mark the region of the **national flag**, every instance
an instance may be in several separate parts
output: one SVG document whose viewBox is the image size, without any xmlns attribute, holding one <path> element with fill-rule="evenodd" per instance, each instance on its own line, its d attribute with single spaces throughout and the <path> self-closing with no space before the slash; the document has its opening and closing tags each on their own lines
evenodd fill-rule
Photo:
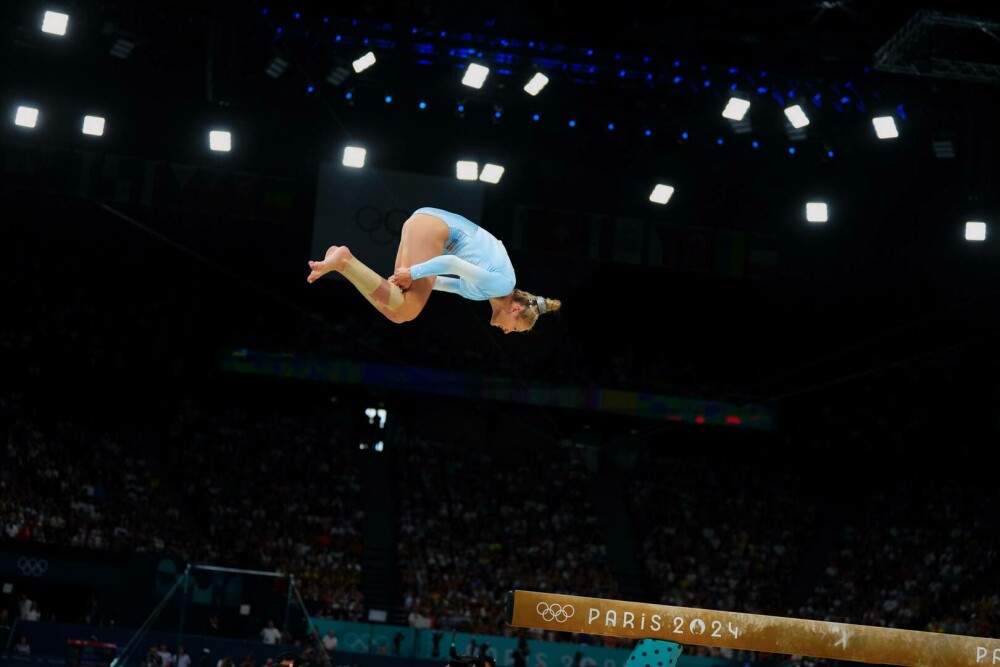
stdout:
<svg viewBox="0 0 1000 667">
<path fill-rule="evenodd" d="M 778 259 L 777 242 L 776 236 L 753 234 L 750 238 L 750 247 L 748 255 L 747 277 L 763 280 L 773 280 L 776 276 Z"/>
<path fill-rule="evenodd" d="M 516 213 L 514 243 L 523 250 L 559 254 L 586 256 L 590 250 L 590 216 L 578 212 L 530 207 L 518 207 Z"/>
<path fill-rule="evenodd" d="M 714 233 L 712 229 L 697 227 L 684 227 L 682 234 L 682 268 L 685 272 L 706 273 L 711 271 L 713 262 L 713 241 Z"/>
<path fill-rule="evenodd" d="M 716 231 L 715 240 L 716 273 L 721 276 L 732 277 L 744 277 L 746 269 L 746 256 L 747 252 L 746 233 L 739 231 L 721 229 Z"/>
<path fill-rule="evenodd" d="M 654 267 L 662 267 L 675 270 L 680 268 L 681 264 L 682 232 L 683 227 L 674 224 L 654 223 L 650 225 L 649 242 L 647 253 L 647 263 Z"/>
</svg>

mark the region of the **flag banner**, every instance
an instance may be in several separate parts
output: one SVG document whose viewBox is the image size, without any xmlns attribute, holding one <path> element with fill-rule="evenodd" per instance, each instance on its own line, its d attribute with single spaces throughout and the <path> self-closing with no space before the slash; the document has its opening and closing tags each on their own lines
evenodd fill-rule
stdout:
<svg viewBox="0 0 1000 667">
<path fill-rule="evenodd" d="M 754 234 L 750 236 L 747 269 L 747 276 L 754 279 L 763 280 L 774 280 L 776 276 L 778 259 L 777 238 L 773 236 Z"/>
<path fill-rule="evenodd" d="M 676 270 L 681 267 L 682 241 L 682 233 L 683 227 L 675 224 L 653 223 L 650 227 L 649 244 L 647 254 L 647 262 L 650 266 L 666 268 Z"/>
<path fill-rule="evenodd" d="M 585 256 L 590 252 L 592 217 L 586 213 L 554 209 L 547 209 L 525 206 L 517 206 L 515 216 L 514 231 L 512 241 L 513 246 L 521 250 L 545 253 L 579 256 Z"/>
<path fill-rule="evenodd" d="M 614 226 L 614 241 L 612 258 L 615 262 L 638 265 L 643 261 L 646 232 L 646 222 L 640 219 L 628 218 L 616 218 Z"/>
<path fill-rule="evenodd" d="M 682 234 L 682 271 L 697 273 L 707 273 L 713 270 L 714 251 L 713 247 L 714 231 L 708 228 L 694 227 L 684 227 Z"/>
<path fill-rule="evenodd" d="M 721 229 L 716 231 L 715 240 L 716 273 L 721 276 L 741 278 L 745 276 L 747 248 L 745 232 Z"/>
</svg>

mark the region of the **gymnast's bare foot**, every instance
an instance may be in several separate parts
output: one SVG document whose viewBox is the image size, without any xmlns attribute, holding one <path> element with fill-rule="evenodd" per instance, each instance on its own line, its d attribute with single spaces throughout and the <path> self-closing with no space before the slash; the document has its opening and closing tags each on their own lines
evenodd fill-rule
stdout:
<svg viewBox="0 0 1000 667">
<path fill-rule="evenodd" d="M 311 272 L 307 278 L 307 282 L 312 283 L 330 271 L 341 271 L 353 256 L 347 246 L 331 246 L 327 251 L 325 257 L 322 261 L 309 261 L 308 264 Z"/>
</svg>

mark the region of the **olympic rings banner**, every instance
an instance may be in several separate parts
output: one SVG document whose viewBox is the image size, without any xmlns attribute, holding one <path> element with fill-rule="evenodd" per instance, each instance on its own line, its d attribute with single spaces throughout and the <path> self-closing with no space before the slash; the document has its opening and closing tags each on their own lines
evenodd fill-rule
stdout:
<svg viewBox="0 0 1000 667">
<path fill-rule="evenodd" d="M 436 660 L 442 663 L 447 662 L 452 636 L 450 631 L 422 629 L 391 625 L 338 621 L 314 617 L 311 621 L 322 637 L 332 628 L 338 637 L 338 650 L 351 652 L 396 655 L 395 637 L 402 635 L 398 643 L 398 653 L 401 657 Z M 602 646 L 599 637 L 588 643 L 574 643 L 528 639 L 527 667 L 623 667 L 632 652 L 627 648 L 611 648 Z M 461 656 L 475 654 L 484 643 L 488 645 L 487 653 L 496 658 L 498 667 L 510 667 L 513 663 L 513 655 L 519 641 L 514 637 L 460 633 L 455 634 L 456 650 Z M 681 654 L 677 667 L 739 667 L 743 664 L 734 660 Z M 434 636 L 439 635 L 437 656 L 434 651 Z"/>
</svg>

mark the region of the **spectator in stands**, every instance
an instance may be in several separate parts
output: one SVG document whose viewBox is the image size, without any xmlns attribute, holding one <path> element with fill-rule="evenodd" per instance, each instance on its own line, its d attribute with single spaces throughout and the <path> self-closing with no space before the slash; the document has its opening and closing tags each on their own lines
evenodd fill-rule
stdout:
<svg viewBox="0 0 1000 667">
<path fill-rule="evenodd" d="M 19 655 L 27 656 L 31 656 L 31 648 L 27 636 L 22 634 L 18 640 L 14 647 L 14 652 Z"/>
<path fill-rule="evenodd" d="M 261 639 L 264 644 L 273 645 L 280 643 L 282 635 L 280 630 L 276 628 L 272 619 L 268 619 L 266 625 L 260 632 Z"/>
<path fill-rule="evenodd" d="M 329 653 L 331 653 L 336 650 L 339 642 L 336 632 L 331 628 L 322 639 L 322 643 L 325 650 Z"/>
<path fill-rule="evenodd" d="M 174 656 L 173 661 L 174 667 L 191 667 L 191 657 L 187 654 L 184 645 L 178 645 L 177 654 Z"/>
<path fill-rule="evenodd" d="M 161 643 L 158 653 L 161 663 L 161 667 L 173 667 L 173 655 L 170 651 L 166 643 Z"/>
</svg>

